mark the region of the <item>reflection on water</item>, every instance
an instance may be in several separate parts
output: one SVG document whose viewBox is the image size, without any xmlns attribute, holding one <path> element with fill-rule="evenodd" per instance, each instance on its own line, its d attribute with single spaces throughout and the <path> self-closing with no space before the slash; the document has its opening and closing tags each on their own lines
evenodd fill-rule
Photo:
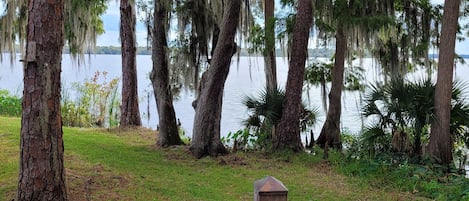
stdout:
<svg viewBox="0 0 469 201">
<path fill-rule="evenodd" d="M 263 59 L 252 57 L 241 57 L 239 63 L 234 58 L 225 87 L 222 116 L 221 131 L 222 135 L 226 135 L 229 131 L 236 131 L 242 128 L 242 120 L 247 116 L 246 111 L 241 102 L 242 98 L 247 95 L 255 95 L 263 88 L 264 82 Z M 121 78 L 121 59 L 120 55 L 102 55 L 90 56 L 86 61 L 82 62 L 84 66 L 78 66 L 73 63 L 69 55 L 63 55 L 62 67 L 62 74 L 63 86 L 65 90 L 71 87 L 72 82 L 82 82 L 86 79 L 90 79 L 96 71 L 108 71 L 108 80 L 117 77 Z M 141 97 L 140 108 L 142 115 L 142 123 L 147 127 L 156 128 L 158 120 L 155 99 L 152 92 L 151 82 L 148 78 L 152 67 L 151 55 L 139 55 L 137 59 L 139 97 Z M 362 120 L 358 111 L 359 106 L 359 93 L 345 92 L 343 93 L 342 128 L 346 129 L 353 133 L 360 132 L 362 125 Z M 18 62 L 12 65 L 6 60 L 0 64 L 0 88 L 9 90 L 14 94 L 22 94 L 22 65 Z M 194 111 L 191 105 L 195 95 L 189 91 L 183 91 L 175 103 L 176 115 L 180 120 L 187 136 L 192 136 L 192 124 L 194 116 Z M 283 87 L 285 86 L 288 68 L 286 59 L 277 58 L 277 66 L 279 85 Z M 304 98 L 305 102 L 312 107 L 321 108 L 321 94 L 319 88 L 312 88 L 309 93 L 309 98 Z M 374 67 L 374 62 L 370 59 L 364 59 L 363 65 L 367 72 L 366 78 L 369 83 L 374 82 L 379 73 Z M 456 73 L 456 77 L 469 82 L 469 69 L 467 66 L 458 66 Z M 325 117 L 324 110 L 320 109 L 319 121 L 317 125 L 313 130 L 317 136 L 320 130 Z M 149 107 L 150 119 L 146 119 L 147 107 Z M 147 99 L 149 92 L 150 94 L 150 100 Z"/>
</svg>

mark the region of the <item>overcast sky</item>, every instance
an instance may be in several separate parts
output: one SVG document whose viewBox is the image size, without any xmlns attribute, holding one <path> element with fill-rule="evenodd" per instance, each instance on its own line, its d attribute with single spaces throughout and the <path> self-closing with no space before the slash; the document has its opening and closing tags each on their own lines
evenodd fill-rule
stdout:
<svg viewBox="0 0 469 201">
<path fill-rule="evenodd" d="M 98 38 L 97 45 L 102 46 L 120 46 L 119 35 L 119 20 L 120 18 L 118 1 L 110 1 L 109 6 L 107 12 L 103 16 L 104 26 L 106 31 L 104 35 L 103 35 Z M 139 21 L 137 21 L 137 29 L 136 27 L 137 35 L 137 42 L 139 46 L 146 46 L 146 29 L 143 24 Z M 469 54 L 469 39 L 461 43 L 457 43 L 456 48 L 456 52 L 460 54 Z M 432 3 L 438 4 L 442 4 L 445 0 L 433 0 Z"/>
<path fill-rule="evenodd" d="M 105 34 L 98 37 L 97 46 L 120 46 L 119 36 L 119 32 L 120 14 L 118 1 L 110 1 L 108 8 L 106 12 L 102 17 L 104 24 Z M 137 25 L 136 29 L 137 33 L 137 40 L 138 46 L 146 46 L 146 29 L 144 25 L 137 19 Z"/>
</svg>

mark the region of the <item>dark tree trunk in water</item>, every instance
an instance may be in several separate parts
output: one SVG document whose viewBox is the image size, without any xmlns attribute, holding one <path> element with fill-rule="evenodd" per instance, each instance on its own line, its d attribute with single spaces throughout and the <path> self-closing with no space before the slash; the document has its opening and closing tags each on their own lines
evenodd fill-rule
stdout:
<svg viewBox="0 0 469 201">
<path fill-rule="evenodd" d="M 201 89 L 197 103 L 195 114 L 193 130 L 193 138 L 190 149 L 193 155 L 198 158 L 208 155 L 215 156 L 228 153 L 220 139 L 220 127 L 222 104 L 224 85 L 229 72 L 232 55 L 236 50 L 236 45 L 234 41 L 235 36 L 240 13 L 240 8 L 241 0 L 231 0 L 225 2 L 224 12 L 218 42 L 209 68 L 202 77 L 201 84 Z"/>
<path fill-rule="evenodd" d="M 306 143 L 306 148 L 313 148 L 315 143 L 314 134 L 312 130 L 310 132 L 310 141 L 309 145 L 307 141 Z"/>
<path fill-rule="evenodd" d="M 136 57 L 136 39 L 135 32 L 136 20 L 134 2 L 129 0 L 120 0 L 120 16 L 121 14 L 120 32 L 122 59 L 122 99 L 121 110 L 120 125 L 121 127 L 136 126 L 141 126 L 141 121 L 139 109 L 137 82 Z"/>
<path fill-rule="evenodd" d="M 18 185 L 16 200 L 67 200 L 67 196 L 65 184 L 65 172 L 63 164 L 63 157 L 64 151 L 62 135 L 62 122 L 60 110 L 61 76 L 61 67 L 62 51 L 64 43 L 64 0 L 29 0 L 26 56 L 24 60 L 24 86 L 22 104 L 23 109 L 22 114 L 20 161 Z"/>
<path fill-rule="evenodd" d="M 277 128 L 277 135 L 273 142 L 273 149 L 275 150 L 290 149 L 294 151 L 302 151 L 304 148 L 301 142 L 300 133 L 300 126 L 299 122 L 302 102 L 302 92 L 305 68 L 305 63 L 307 56 L 307 48 L 311 24 L 312 24 L 312 3 L 308 0 L 300 0 L 298 4 L 298 11 L 294 27 L 291 58 L 289 64 L 289 69 L 286 87 L 285 98 L 283 105 L 282 116 Z"/>
<path fill-rule="evenodd" d="M 167 32 L 165 26 L 167 19 L 167 11 L 164 5 L 165 4 L 163 0 L 155 0 L 154 25 L 152 47 L 152 51 L 153 69 L 151 73 L 151 80 L 153 85 L 159 118 L 159 134 L 157 140 L 157 145 L 165 147 L 165 146 L 178 145 L 183 144 L 179 135 L 173 103 L 173 99 L 169 82 L 169 73 L 167 53 L 167 41 L 166 36 Z"/>
<path fill-rule="evenodd" d="M 274 91 L 277 86 L 276 66 L 275 45 L 275 21 L 274 16 L 275 0 L 266 0 L 264 6 L 265 33 L 265 40 L 264 67 L 266 78 L 266 86 L 269 91 Z"/>
<path fill-rule="evenodd" d="M 442 164 L 449 165 L 453 160 L 452 156 L 453 142 L 450 131 L 451 103 L 453 75 L 453 70 L 455 51 L 455 43 L 459 13 L 460 0 L 445 0 L 444 11 L 442 22 L 440 49 L 439 55 L 437 79 L 435 94 L 435 111 L 436 117 L 431 126 L 431 133 L 428 148 L 428 154 L 440 160 Z"/>
<path fill-rule="evenodd" d="M 332 70 L 332 77 L 331 90 L 329 94 L 329 106 L 325 122 L 322 129 L 320 134 L 316 142 L 320 147 L 324 148 L 326 144 L 331 148 L 341 149 L 340 128 L 341 106 L 341 95 L 343 86 L 344 78 L 344 65 L 347 48 L 347 43 L 346 36 L 344 33 L 343 27 L 339 26 L 336 33 L 336 44 L 335 61 L 334 66 Z"/>
</svg>

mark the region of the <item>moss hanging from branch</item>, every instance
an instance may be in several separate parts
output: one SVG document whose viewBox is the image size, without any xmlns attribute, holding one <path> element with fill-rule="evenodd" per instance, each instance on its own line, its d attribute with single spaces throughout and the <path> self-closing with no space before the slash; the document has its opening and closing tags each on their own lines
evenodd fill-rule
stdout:
<svg viewBox="0 0 469 201">
<path fill-rule="evenodd" d="M 68 46 L 73 57 L 79 59 L 83 56 L 85 52 L 91 52 L 95 50 L 96 44 L 97 36 L 104 33 L 104 26 L 100 16 L 107 10 L 106 0 L 68 0 L 65 5 L 65 38 L 68 43 Z"/>
<path fill-rule="evenodd" d="M 429 51 L 431 47 L 437 47 L 439 38 L 439 22 L 441 18 L 441 6 L 438 5 L 434 6 L 427 0 L 400 0 L 394 2 L 394 9 L 395 23 L 391 26 L 384 28 L 380 31 L 380 35 L 375 42 L 371 51 L 374 57 L 377 58 L 381 65 L 385 76 L 396 75 L 400 76 L 414 69 L 414 66 L 425 66 L 430 74 L 431 72 L 431 62 L 429 58 Z"/>
<path fill-rule="evenodd" d="M 27 12 L 27 0 L 3 0 L 2 2 L 6 8 L 0 15 L 0 63 L 3 58 L 3 53 L 7 52 L 11 53 L 10 56 L 10 62 L 13 63 L 16 56 L 17 51 L 23 52 L 25 41 L 26 34 Z M 16 44 L 17 40 L 20 44 L 20 49 L 18 50 Z"/>
<path fill-rule="evenodd" d="M 106 0 L 65 0 L 65 39 L 74 58 L 78 55 L 84 55 L 85 52 L 93 50 L 96 44 L 97 35 L 104 33 L 104 28 L 103 23 L 100 17 L 107 10 Z M 6 9 L 0 17 L 0 53 L 10 52 L 10 61 L 13 62 L 18 51 L 23 52 L 25 42 L 27 19 L 27 0 L 3 0 L 2 3 L 6 5 Z M 19 51 L 17 48 L 17 41 L 19 44 Z M 2 59 L 2 53 L 0 56 L 0 62 Z"/>
<path fill-rule="evenodd" d="M 182 87 L 193 90 L 198 88 L 199 79 L 203 71 L 208 68 L 218 38 L 219 26 L 221 22 L 223 13 L 224 1 L 202 0 L 173 0 L 164 2 L 167 4 L 168 17 L 166 27 L 177 27 L 177 34 L 174 40 L 169 42 L 169 59 L 172 86 L 178 88 Z M 240 24 L 239 29 L 241 33 L 239 36 L 247 35 L 250 27 L 253 23 L 253 19 L 250 10 L 249 1 L 246 0 L 242 6 Z M 141 20 L 147 26 L 148 30 L 152 30 L 152 6 L 143 0 L 137 2 L 139 8 L 144 14 Z M 149 39 L 151 39 L 151 32 L 148 32 Z M 171 26 L 171 23 L 177 23 L 176 26 Z"/>
</svg>

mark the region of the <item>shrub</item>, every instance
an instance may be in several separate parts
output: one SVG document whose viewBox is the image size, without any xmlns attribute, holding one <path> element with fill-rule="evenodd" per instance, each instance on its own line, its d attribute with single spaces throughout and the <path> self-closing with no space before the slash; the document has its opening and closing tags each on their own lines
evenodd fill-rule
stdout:
<svg viewBox="0 0 469 201">
<path fill-rule="evenodd" d="M 364 99 L 364 106 L 362 110 L 362 115 L 375 119 L 368 127 L 363 135 L 365 140 L 364 145 L 367 145 L 369 150 L 376 152 L 386 152 L 391 150 L 397 152 L 419 157 L 422 153 L 422 148 L 429 135 L 429 128 L 434 118 L 434 98 L 435 84 L 429 79 L 414 82 L 410 82 L 400 78 L 394 79 L 385 84 L 378 83 L 371 85 Z M 463 83 L 457 82 L 453 84 L 452 95 L 451 120 L 451 126 L 450 130 L 456 142 L 464 142 L 469 143 L 469 135 L 467 127 L 469 123 L 469 106 L 466 101 L 464 91 L 467 85 Z"/>
<path fill-rule="evenodd" d="M 19 97 L 11 95 L 7 90 L 0 90 L 0 115 L 10 116 L 14 116 L 17 117 L 21 116 L 22 110 L 22 99 Z"/>
<path fill-rule="evenodd" d="M 261 149 L 269 149 L 272 142 L 273 131 L 275 133 L 275 128 L 281 118 L 284 98 L 285 96 L 285 90 L 278 88 L 274 91 L 270 91 L 267 89 L 262 90 L 257 97 L 245 96 L 242 101 L 248 111 L 248 118 L 244 122 L 246 129 L 233 134 L 234 140 L 238 140 L 238 136 L 242 138 L 240 142 L 245 142 L 249 141 L 254 148 Z M 316 109 L 312 110 L 307 109 L 303 103 L 301 106 L 301 113 L 299 119 L 299 127 L 303 132 L 315 124 L 318 111 Z"/>
<path fill-rule="evenodd" d="M 64 95 L 62 99 L 62 109 L 63 123 L 68 126 L 87 127 L 93 126 L 104 127 L 111 127 L 119 124 L 120 100 L 118 97 L 117 85 L 118 86 L 119 79 L 115 78 L 108 82 L 107 79 L 107 72 L 101 72 L 97 71 L 91 79 L 85 80 L 83 84 L 77 82 L 72 84 L 72 92 L 75 96 L 75 100 L 73 101 L 70 95 L 65 90 L 63 93 Z"/>
</svg>

